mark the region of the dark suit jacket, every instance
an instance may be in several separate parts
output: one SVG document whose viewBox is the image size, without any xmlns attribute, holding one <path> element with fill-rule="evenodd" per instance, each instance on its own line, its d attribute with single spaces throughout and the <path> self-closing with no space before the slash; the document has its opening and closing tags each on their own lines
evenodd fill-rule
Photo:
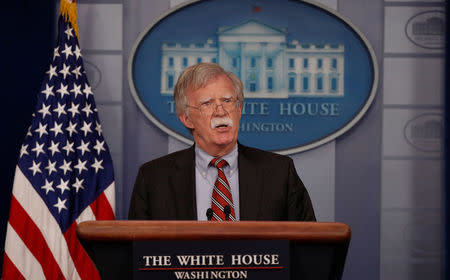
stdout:
<svg viewBox="0 0 450 280">
<path fill-rule="evenodd" d="M 288 157 L 244 146 L 239 144 L 238 151 L 239 184 L 240 206 L 240 220 L 282 220 L 315 221 L 314 211 L 307 191 L 297 174 L 292 159 Z M 195 153 L 194 146 L 187 149 L 170 154 L 142 165 L 138 173 L 133 192 L 129 212 L 129 219 L 158 220 L 197 220 L 195 181 Z"/>
</svg>

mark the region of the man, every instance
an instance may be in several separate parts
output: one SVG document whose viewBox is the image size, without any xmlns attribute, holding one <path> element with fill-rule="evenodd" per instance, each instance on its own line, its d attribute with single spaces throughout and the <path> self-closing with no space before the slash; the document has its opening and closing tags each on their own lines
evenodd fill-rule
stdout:
<svg viewBox="0 0 450 280">
<path fill-rule="evenodd" d="M 132 195 L 128 219 L 202 220 L 284 220 L 315 221 L 315 216 L 308 193 L 297 174 L 292 160 L 288 157 L 244 146 L 237 142 L 239 126 L 244 99 L 242 83 L 236 75 L 225 71 L 219 65 L 211 63 L 201 63 L 187 68 L 178 79 L 174 92 L 176 110 L 180 120 L 192 133 L 195 144 L 189 148 L 146 163 L 140 168 Z"/>
</svg>

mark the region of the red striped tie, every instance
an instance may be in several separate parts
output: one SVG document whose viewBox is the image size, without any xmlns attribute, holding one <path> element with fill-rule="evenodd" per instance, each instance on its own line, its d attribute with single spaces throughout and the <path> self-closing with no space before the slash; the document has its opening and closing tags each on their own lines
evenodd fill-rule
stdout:
<svg viewBox="0 0 450 280">
<path fill-rule="evenodd" d="M 214 188 L 212 194 L 212 202 L 211 207 L 213 211 L 213 215 L 211 220 L 216 221 L 221 221 L 230 220 L 235 221 L 235 214 L 233 201 L 230 187 L 223 170 L 223 167 L 229 163 L 225 162 L 227 161 L 220 158 L 215 158 L 211 161 L 211 165 L 214 165 L 218 170 L 218 175 L 214 185 Z"/>
</svg>

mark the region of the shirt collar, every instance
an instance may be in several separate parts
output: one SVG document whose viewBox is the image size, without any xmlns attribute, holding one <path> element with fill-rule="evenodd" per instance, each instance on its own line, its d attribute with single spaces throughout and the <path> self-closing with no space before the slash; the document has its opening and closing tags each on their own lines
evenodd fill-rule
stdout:
<svg viewBox="0 0 450 280">
<path fill-rule="evenodd" d="M 210 167 L 209 164 L 214 157 L 210 155 L 204 151 L 197 145 L 195 145 L 195 163 L 200 172 L 206 172 L 209 167 Z M 229 153 L 221 157 L 224 159 L 228 162 L 228 166 L 224 168 L 226 169 L 230 168 L 230 171 L 234 172 L 237 171 L 238 149 L 238 145 L 236 144 L 232 151 Z"/>
</svg>

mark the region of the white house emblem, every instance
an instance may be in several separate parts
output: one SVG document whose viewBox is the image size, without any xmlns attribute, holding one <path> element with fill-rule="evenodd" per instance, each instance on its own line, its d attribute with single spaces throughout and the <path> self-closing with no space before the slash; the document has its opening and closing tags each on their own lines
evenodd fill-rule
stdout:
<svg viewBox="0 0 450 280">
<path fill-rule="evenodd" d="M 136 43 L 129 66 L 130 83 L 135 99 L 145 114 L 164 131 L 187 143 L 191 143 L 191 136 L 177 119 L 173 99 L 173 90 L 178 77 L 186 67 L 201 62 L 213 62 L 238 75 L 244 84 L 245 102 L 240 127 L 240 142 L 261 148 L 287 154 L 313 148 L 337 137 L 354 125 L 363 115 L 374 98 L 377 81 L 377 67 L 373 53 L 366 39 L 350 24 L 333 12 L 306 2 L 286 1 L 276 1 L 278 14 L 272 13 L 275 1 L 258 1 L 258 8 L 237 0 L 217 1 L 193 1 L 180 8 L 173 10 L 143 33 Z M 235 11 L 227 15 L 226 10 Z M 206 16 L 199 18 L 198 13 Z"/>
<path fill-rule="evenodd" d="M 444 48 L 445 38 L 445 20 L 444 22 L 445 15 L 443 11 L 427 11 L 415 15 L 409 19 L 405 27 L 406 34 L 409 40 L 415 44 L 421 47 L 431 49 L 440 49 Z"/>
</svg>

